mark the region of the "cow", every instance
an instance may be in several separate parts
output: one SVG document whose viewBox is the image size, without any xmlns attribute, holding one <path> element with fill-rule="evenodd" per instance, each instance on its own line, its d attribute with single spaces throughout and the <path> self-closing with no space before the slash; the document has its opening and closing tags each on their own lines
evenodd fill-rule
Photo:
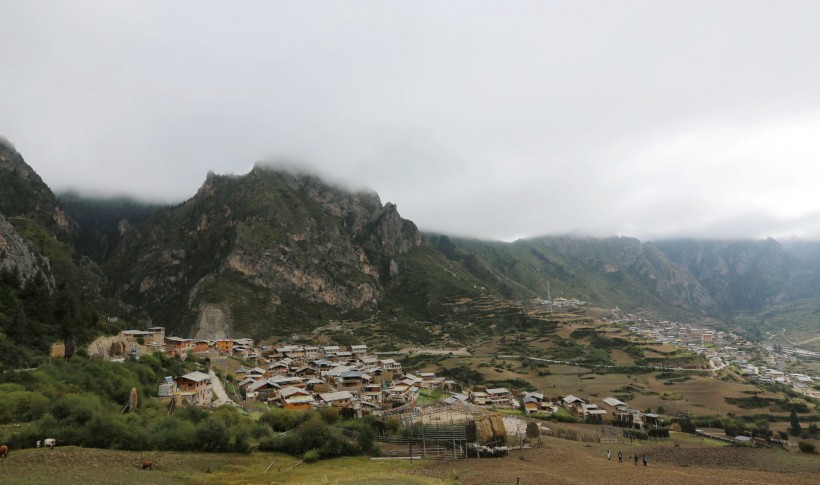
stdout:
<svg viewBox="0 0 820 485">
<path fill-rule="evenodd" d="M 4 444 L 5 445 L 0 445 L 0 458 L 6 458 L 8 455 L 9 450 L 8 446 Z"/>
<path fill-rule="evenodd" d="M 56 439 L 52 438 L 47 438 L 43 440 L 43 446 L 46 447 L 53 449 L 56 445 L 57 444 Z"/>
<path fill-rule="evenodd" d="M 37 440 L 36 442 L 36 446 L 38 449 L 41 448 L 42 444 L 42 441 L 41 440 Z"/>
<path fill-rule="evenodd" d="M 155 463 L 153 460 L 143 460 L 142 467 L 143 470 L 147 469 L 149 470 L 153 470 L 153 465 L 154 467 Z"/>
</svg>

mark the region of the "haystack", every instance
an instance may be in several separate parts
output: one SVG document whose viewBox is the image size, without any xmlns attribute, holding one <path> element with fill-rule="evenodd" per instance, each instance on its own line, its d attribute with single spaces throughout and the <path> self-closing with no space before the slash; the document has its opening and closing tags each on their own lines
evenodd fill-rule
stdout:
<svg viewBox="0 0 820 485">
<path fill-rule="evenodd" d="M 60 341 L 61 342 L 56 342 L 51 344 L 50 353 L 50 358 L 54 359 L 59 358 L 65 358 L 66 354 L 66 346 L 64 342 Z"/>
<path fill-rule="evenodd" d="M 468 442 L 476 442 L 480 444 L 505 444 L 507 435 L 502 416 L 497 415 L 485 416 L 479 417 L 467 424 L 467 438 Z"/>
<path fill-rule="evenodd" d="M 540 427 L 538 423 L 531 421 L 527 422 L 526 433 L 527 438 L 533 439 L 539 437 L 541 433 Z"/>
</svg>

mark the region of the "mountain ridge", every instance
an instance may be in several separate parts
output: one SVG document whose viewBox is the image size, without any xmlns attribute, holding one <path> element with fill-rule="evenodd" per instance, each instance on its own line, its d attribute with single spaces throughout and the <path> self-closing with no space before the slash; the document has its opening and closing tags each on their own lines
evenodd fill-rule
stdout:
<svg viewBox="0 0 820 485">
<path fill-rule="evenodd" d="M 527 321 L 527 302 L 560 296 L 574 297 L 605 307 L 639 308 L 672 318 L 730 317 L 735 313 L 820 296 L 820 243 L 688 239 L 645 241 L 627 237 L 544 236 L 511 242 L 487 241 L 421 232 L 413 222 L 402 218 L 395 203 L 385 202 L 372 190 L 349 191 L 331 185 L 316 176 L 257 165 L 246 175 L 218 175 L 210 171 L 195 195 L 174 206 L 159 206 L 65 198 L 68 216 L 59 201 L 10 144 L 2 144 L 3 183 L 13 188 L 22 200 L 0 196 L 0 216 L 12 224 L 0 224 L 0 236 L 14 243 L 14 254 L 23 255 L 27 246 L 31 251 L 26 264 L 10 262 L 9 251 L 0 255 L 0 264 L 31 272 L 37 256 L 58 283 L 70 282 L 99 301 L 114 297 L 127 305 L 102 304 L 108 313 L 125 312 L 132 321 L 167 326 L 171 331 L 196 337 L 288 335 L 321 326 L 331 320 L 379 320 L 393 328 L 404 325 L 422 332 L 443 325 L 460 336 L 477 321 L 461 301 L 495 300 L 504 309 L 481 317 L 481 332 L 498 331 Z"/>
</svg>

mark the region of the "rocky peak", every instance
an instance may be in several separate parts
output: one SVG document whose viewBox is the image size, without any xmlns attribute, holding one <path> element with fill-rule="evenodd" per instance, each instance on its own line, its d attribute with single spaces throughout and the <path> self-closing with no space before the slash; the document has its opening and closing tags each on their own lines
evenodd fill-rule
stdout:
<svg viewBox="0 0 820 485">
<path fill-rule="evenodd" d="M 0 137 L 0 212 L 7 217 L 23 217 L 35 220 L 46 227 L 55 229 L 59 232 L 66 233 L 70 232 L 72 228 L 70 220 L 61 209 L 54 194 L 35 171 L 25 162 L 23 158 L 13 145 Z"/>
<path fill-rule="evenodd" d="M 422 237 L 415 224 L 411 221 L 402 219 L 398 212 L 396 205 L 388 202 L 376 216 L 374 220 L 375 230 L 373 241 L 385 256 L 392 257 L 398 256 L 406 253 L 412 249 L 421 245 L 422 241 Z"/>
<path fill-rule="evenodd" d="M 23 281 L 29 280 L 36 274 L 42 274 L 46 279 L 50 288 L 54 289 L 54 282 L 49 265 L 49 260 L 38 255 L 28 242 L 23 239 L 9 222 L 0 213 L 0 270 L 16 270 Z"/>
</svg>

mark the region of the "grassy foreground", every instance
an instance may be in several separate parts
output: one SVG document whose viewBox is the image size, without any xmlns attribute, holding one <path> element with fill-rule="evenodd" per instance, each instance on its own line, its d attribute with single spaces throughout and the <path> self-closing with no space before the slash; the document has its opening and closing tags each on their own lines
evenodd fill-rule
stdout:
<svg viewBox="0 0 820 485">
<path fill-rule="evenodd" d="M 289 455 L 274 453 L 237 454 L 227 453 L 134 452 L 71 447 L 58 447 L 53 450 L 31 449 L 12 451 L 7 460 L 0 460 L 0 480 L 4 485 L 23 484 L 31 485 L 42 484 L 53 485 L 56 479 L 65 484 L 247 484 L 265 483 L 308 484 L 325 483 L 345 485 L 364 484 L 432 485 L 448 484 L 452 481 L 431 477 L 414 476 L 406 473 L 425 464 L 417 461 L 373 461 L 366 457 L 346 457 L 309 464 L 303 463 L 289 470 L 299 460 Z M 153 459 L 157 464 L 153 470 L 141 470 L 142 459 Z"/>
<path fill-rule="evenodd" d="M 632 484 L 683 483 L 816 483 L 820 473 L 820 456 L 773 449 L 751 449 L 718 446 L 676 433 L 671 442 L 624 445 L 588 444 L 549 438 L 543 439 L 540 447 L 514 452 L 507 458 L 451 461 L 385 461 L 359 457 L 338 458 L 292 467 L 299 460 L 289 455 L 270 453 L 239 454 L 219 453 L 131 452 L 69 447 L 59 447 L 53 450 L 33 449 L 12 452 L 6 460 L 0 460 L 0 477 L 3 484 L 53 484 L 58 477 L 61 483 L 106 484 L 317 484 L 434 485 L 513 484 L 519 476 L 522 484 L 628 483 Z M 630 457 L 649 455 L 649 467 L 635 466 Z M 154 459 L 158 464 L 153 471 L 140 469 L 142 459 Z M 625 463 L 617 464 L 617 451 L 624 451 Z M 612 462 L 605 459 L 608 448 L 613 452 Z"/>
</svg>

